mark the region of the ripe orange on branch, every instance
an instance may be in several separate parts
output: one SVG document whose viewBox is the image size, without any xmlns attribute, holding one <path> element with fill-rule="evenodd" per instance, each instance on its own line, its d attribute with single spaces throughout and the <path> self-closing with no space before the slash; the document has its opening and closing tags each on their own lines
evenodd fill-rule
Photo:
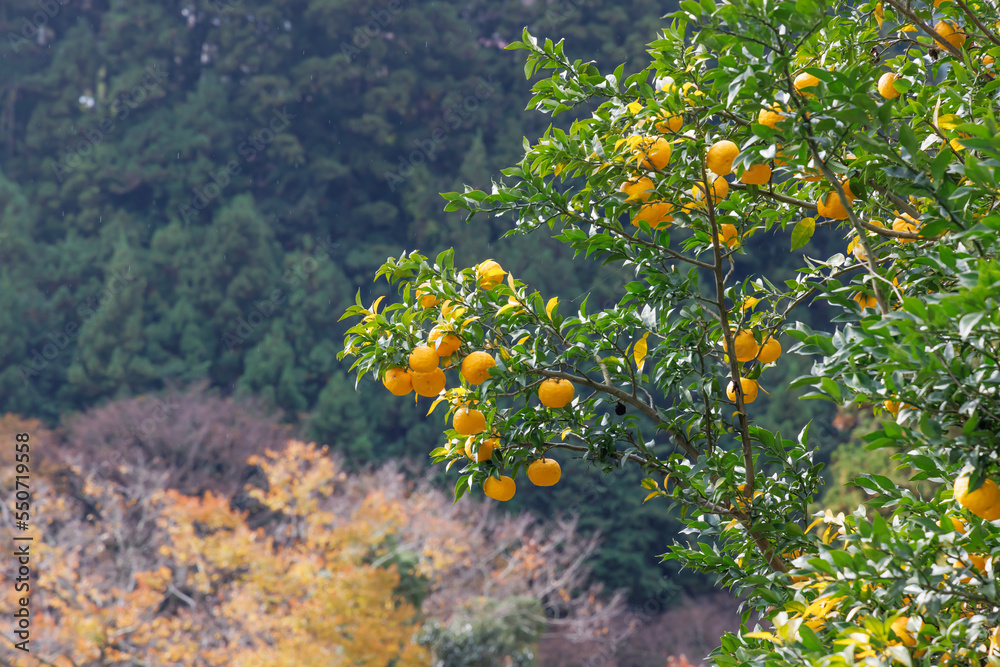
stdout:
<svg viewBox="0 0 1000 667">
<path fill-rule="evenodd" d="M 1000 519 L 1000 487 L 990 479 L 985 479 L 980 487 L 970 493 L 969 488 L 970 475 L 963 474 L 954 481 L 953 491 L 955 500 L 961 505 L 977 516 L 989 521 Z"/>
<path fill-rule="evenodd" d="M 431 343 L 436 352 L 439 357 L 448 357 L 457 352 L 461 344 L 461 340 L 455 335 L 444 331 L 438 328 L 433 328 L 428 335 L 428 342 Z M 439 338 L 441 342 L 437 342 Z"/>
<path fill-rule="evenodd" d="M 652 169 L 663 170 L 671 157 L 671 147 L 670 142 L 661 137 L 641 137 L 639 140 L 634 142 L 633 153 L 643 168 Z"/>
<path fill-rule="evenodd" d="M 560 379 L 550 378 L 543 381 L 540 385 L 538 391 L 538 398 L 545 407 L 554 408 L 562 408 L 569 404 L 574 398 L 575 390 L 573 383 L 565 379 Z"/>
<path fill-rule="evenodd" d="M 489 291 L 502 282 L 506 273 L 499 263 L 493 260 L 488 260 L 477 266 L 477 277 L 480 288 Z"/>
<path fill-rule="evenodd" d="M 465 452 L 468 458 L 478 463 L 490 460 L 497 441 L 496 437 L 483 440 L 480 444 L 477 452 L 473 451 L 474 438 L 470 437 L 466 442 L 465 448 Z"/>
<path fill-rule="evenodd" d="M 917 229 L 917 222 L 913 217 L 908 214 L 903 214 L 902 217 L 896 218 L 892 224 L 892 228 L 894 231 L 906 233 L 916 233 Z M 895 239 L 900 243 L 911 243 L 915 239 L 900 238 Z"/>
<path fill-rule="evenodd" d="M 783 110 L 779 104 L 775 103 L 768 108 L 761 109 L 758 114 L 757 122 L 762 125 L 765 125 L 771 128 L 775 128 L 776 124 L 786 117 L 780 112 Z"/>
<path fill-rule="evenodd" d="M 934 25 L 933 29 L 951 45 L 957 48 L 961 48 L 967 40 L 967 36 L 962 27 L 958 26 L 953 22 L 949 20 L 943 20 L 938 22 Z M 946 48 L 943 43 L 938 40 L 937 42 L 942 48 Z"/>
<path fill-rule="evenodd" d="M 737 247 L 740 245 L 740 241 L 738 237 L 738 231 L 735 225 L 727 223 L 720 225 L 719 241 L 729 247 Z"/>
<path fill-rule="evenodd" d="M 553 459 L 542 458 L 530 464 L 527 470 L 527 474 L 530 481 L 537 486 L 551 486 L 557 483 L 561 477 L 561 469 L 559 463 Z"/>
<path fill-rule="evenodd" d="M 747 167 L 739 178 L 740 182 L 750 185 L 763 185 L 769 182 L 772 174 L 771 168 L 766 164 L 761 163 Z"/>
<path fill-rule="evenodd" d="M 743 363 L 753 360 L 757 355 L 760 348 L 754 337 L 753 333 L 749 330 L 744 329 L 735 336 L 734 341 L 735 355 L 738 362 Z"/>
<path fill-rule="evenodd" d="M 419 304 L 422 308 L 429 308 L 438 305 L 441 301 L 435 296 L 427 292 L 427 285 L 421 285 L 416 291 L 416 297 Z"/>
<path fill-rule="evenodd" d="M 909 617 L 904 616 L 898 618 L 891 624 L 890 628 L 902 642 L 906 646 L 911 647 L 917 645 L 917 640 L 912 633 L 907 630 L 907 624 L 909 620 Z"/>
<path fill-rule="evenodd" d="M 796 76 L 793 84 L 795 89 L 800 93 L 807 96 L 811 96 L 813 92 L 806 92 L 805 89 L 817 86 L 820 82 L 819 78 L 812 74 L 804 72 Z"/>
<path fill-rule="evenodd" d="M 446 383 L 446 379 L 444 371 L 438 367 L 427 373 L 412 373 L 411 380 L 413 389 L 418 396 L 431 397 L 437 397 L 445 387 Z"/>
<path fill-rule="evenodd" d="M 746 378 L 740 378 L 741 387 L 743 394 L 743 400 L 746 405 L 755 401 L 757 397 L 759 388 L 758 383 L 754 380 Z M 736 401 L 736 394 L 734 384 L 730 381 L 727 388 L 727 397 L 732 401 Z"/>
<path fill-rule="evenodd" d="M 456 410 L 453 419 L 453 429 L 461 435 L 469 436 L 476 435 L 483 432 L 486 428 L 486 420 L 484 414 L 480 411 L 476 409 L 469 409 L 464 407 Z"/>
<path fill-rule="evenodd" d="M 656 229 L 666 227 L 673 221 L 673 217 L 670 213 L 675 209 L 674 205 L 668 202 L 658 202 L 641 205 L 639 212 L 632 218 L 632 225 L 638 227 L 640 222 L 645 221 L 651 228 Z"/>
<path fill-rule="evenodd" d="M 654 186 L 652 180 L 647 177 L 640 177 L 638 179 L 627 181 L 620 186 L 619 190 L 627 195 L 627 201 L 638 200 L 645 202 L 648 201 L 653 192 Z"/>
<path fill-rule="evenodd" d="M 498 501 L 504 502 L 509 500 L 515 495 L 516 487 L 514 480 L 508 476 L 502 476 L 499 480 L 493 477 L 487 478 L 483 486 L 484 493 L 489 497 Z"/>
<path fill-rule="evenodd" d="M 413 390 L 411 376 L 410 372 L 402 368 L 393 368 L 386 371 L 383 377 L 383 383 L 386 387 L 393 395 L 400 396 L 406 395 Z"/>
<path fill-rule="evenodd" d="M 777 339 L 772 338 L 768 338 L 761 347 L 759 352 L 756 357 L 758 361 L 765 364 L 774 362 L 780 357 L 782 350 L 780 343 Z"/>
<path fill-rule="evenodd" d="M 733 162 L 740 152 L 739 148 L 734 142 L 727 140 L 722 140 L 712 145 L 709 149 L 706 158 L 706 166 L 714 173 L 719 176 L 725 176 L 732 173 L 732 168 Z"/>
<path fill-rule="evenodd" d="M 729 188 L 728 183 L 724 177 L 720 176 L 713 180 L 711 187 L 711 194 L 713 205 L 724 199 L 728 194 Z M 695 207 L 700 208 L 704 207 L 705 194 L 708 189 L 704 182 L 696 182 L 692 188 L 692 197 L 695 201 Z"/>
<path fill-rule="evenodd" d="M 417 373 L 428 373 L 439 366 L 439 356 L 434 347 L 427 345 L 423 345 L 415 348 L 409 355 L 409 364 L 411 369 Z"/>
<path fill-rule="evenodd" d="M 655 124 L 655 126 L 658 131 L 665 133 L 669 132 L 676 133 L 682 129 L 684 123 L 682 115 L 679 114 L 669 115 L 665 112 L 661 112 L 661 116 L 664 120 Z"/>
<path fill-rule="evenodd" d="M 497 364 L 494 359 L 489 353 L 481 351 L 476 351 L 471 353 L 462 360 L 461 373 L 469 384 L 476 385 L 480 384 L 489 378 L 489 369 Z"/>
<path fill-rule="evenodd" d="M 899 97 L 901 93 L 895 88 L 894 83 L 897 77 L 893 72 L 887 72 L 881 76 L 877 84 L 877 89 L 880 95 L 887 99 L 894 99 Z"/>
<path fill-rule="evenodd" d="M 824 196 L 819 199 L 817 203 L 817 211 L 820 216 L 840 220 L 844 220 L 848 218 L 847 212 L 838 194 L 834 191 L 830 191 Z"/>
</svg>

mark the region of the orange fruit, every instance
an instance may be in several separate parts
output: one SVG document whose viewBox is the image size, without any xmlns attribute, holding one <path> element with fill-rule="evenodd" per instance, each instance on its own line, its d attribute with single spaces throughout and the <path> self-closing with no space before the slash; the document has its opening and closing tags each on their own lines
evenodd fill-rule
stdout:
<svg viewBox="0 0 1000 667">
<path fill-rule="evenodd" d="M 490 460 L 497 441 L 496 437 L 483 440 L 478 447 L 478 452 L 474 452 L 472 446 L 475 439 L 471 437 L 466 441 L 465 452 L 468 458 L 476 462 L 482 462 Z"/>
<path fill-rule="evenodd" d="M 1000 488 L 990 479 L 985 479 L 981 487 L 969 493 L 969 474 L 963 474 L 955 480 L 953 489 L 955 501 L 977 516 L 990 521 L 1000 520 Z"/>
<path fill-rule="evenodd" d="M 725 223 L 720 226 L 720 231 L 719 238 L 720 242 L 731 248 L 740 246 L 737 229 L 734 224 Z"/>
<path fill-rule="evenodd" d="M 757 343 L 752 332 L 746 329 L 739 332 L 734 338 L 735 355 L 738 362 L 742 363 L 753 360 L 757 355 L 760 348 Z"/>
<path fill-rule="evenodd" d="M 761 163 L 749 166 L 744 171 L 739 180 L 744 184 L 753 185 L 762 185 L 769 182 L 772 174 L 771 168 L 766 164 Z"/>
<path fill-rule="evenodd" d="M 515 495 L 516 487 L 514 480 L 508 476 L 501 476 L 499 480 L 491 476 L 484 483 L 483 488 L 485 495 L 498 501 L 504 502 L 509 500 Z"/>
<path fill-rule="evenodd" d="M 411 369 L 417 373 L 427 373 L 438 367 L 439 363 L 439 355 L 432 346 L 426 345 L 415 347 L 409 356 L 409 364 Z"/>
<path fill-rule="evenodd" d="M 471 353 L 462 360 L 461 373 L 469 384 L 476 385 L 480 384 L 489 378 L 489 369 L 497 364 L 494 359 L 489 353 L 481 351 L 477 351 Z"/>
<path fill-rule="evenodd" d="M 627 201 L 637 200 L 648 201 L 654 188 L 653 182 L 647 177 L 641 177 L 634 180 L 630 180 L 624 183 L 620 186 L 619 190 L 627 195 Z"/>
<path fill-rule="evenodd" d="M 862 309 L 868 308 L 875 309 L 877 308 L 877 301 L 876 297 L 867 295 L 862 292 L 858 292 L 853 298 L 857 302 L 858 302 Z"/>
<path fill-rule="evenodd" d="M 639 212 L 632 218 L 632 225 L 638 227 L 641 221 L 645 221 L 651 228 L 655 229 L 668 227 L 669 223 L 673 222 L 673 216 L 669 214 L 675 209 L 673 204 L 666 202 L 657 202 L 641 205 Z"/>
<path fill-rule="evenodd" d="M 913 634 L 907 630 L 907 625 L 909 617 L 898 617 L 891 625 L 890 628 L 902 642 L 906 646 L 915 646 L 917 641 Z"/>
<path fill-rule="evenodd" d="M 942 20 L 935 24 L 933 29 L 950 44 L 956 48 L 961 48 L 966 42 L 967 36 L 962 27 L 954 25 L 956 24 L 949 20 Z M 943 48 L 945 48 L 943 42 L 936 41 Z"/>
<path fill-rule="evenodd" d="M 460 311 L 464 311 L 464 307 L 451 301 L 444 301 L 441 305 L 441 314 L 444 319 L 453 319 L 459 315 Z"/>
<path fill-rule="evenodd" d="M 427 373 L 420 373 L 414 372 L 411 376 L 411 383 L 416 394 L 426 397 L 437 397 L 445 387 L 446 379 L 444 372 L 441 368 L 437 367 Z"/>
<path fill-rule="evenodd" d="M 665 120 L 658 122 L 655 126 L 658 131 L 665 133 L 669 132 L 676 133 L 680 131 L 684 125 L 682 115 L 676 114 L 668 116 L 666 112 L 661 111 L 661 115 Z"/>
<path fill-rule="evenodd" d="M 639 158 L 641 166 L 647 169 L 655 169 L 660 170 L 664 169 L 671 156 L 671 147 L 670 142 L 661 137 L 654 138 L 650 137 L 645 137 L 636 143 L 633 152 Z"/>
<path fill-rule="evenodd" d="M 437 297 L 432 294 L 428 293 L 426 289 L 428 287 L 426 284 L 421 286 L 416 291 L 416 297 L 419 304 L 422 308 L 429 308 L 437 305 L 441 302 Z"/>
<path fill-rule="evenodd" d="M 569 404 L 573 399 L 575 394 L 575 389 L 573 383 L 565 379 L 548 378 L 541 383 L 538 390 L 538 398 L 545 407 L 554 408 L 562 408 Z"/>
<path fill-rule="evenodd" d="M 994 63 L 994 57 L 988 54 L 982 57 L 982 63 L 983 67 L 988 67 Z"/>
<path fill-rule="evenodd" d="M 893 72 L 886 72 L 879 78 L 877 85 L 877 89 L 880 95 L 887 99 L 894 99 L 899 97 L 901 93 L 895 88 L 894 83 L 897 77 Z"/>
<path fill-rule="evenodd" d="M 768 108 L 761 109 L 758 114 L 757 123 L 764 125 L 774 129 L 775 125 L 786 117 L 781 113 L 782 109 L 776 102 Z"/>
<path fill-rule="evenodd" d="M 711 193 L 713 204 L 718 202 L 725 198 L 728 194 L 729 187 L 727 182 L 724 177 L 720 176 L 713 180 L 711 188 Z M 696 203 L 695 205 L 700 208 L 704 206 L 704 195 L 707 190 L 704 182 L 696 182 L 692 188 L 692 196 Z"/>
<path fill-rule="evenodd" d="M 383 383 L 392 394 L 398 396 L 403 396 L 408 394 L 413 389 L 410 372 L 402 368 L 393 368 L 386 371 L 383 377 Z"/>
<path fill-rule="evenodd" d="M 555 484 L 560 480 L 561 474 L 561 468 L 557 461 L 553 459 L 542 458 L 531 463 L 527 469 L 527 474 L 530 481 L 537 486 L 551 486 Z"/>
<path fill-rule="evenodd" d="M 967 526 L 963 520 L 958 517 L 948 515 L 943 517 L 939 525 L 940 525 L 943 530 L 949 531 L 953 530 L 961 534 L 965 533 L 967 529 Z"/>
<path fill-rule="evenodd" d="M 883 402 L 883 404 L 886 410 L 895 416 L 897 416 L 899 411 L 901 407 L 901 403 L 897 401 L 888 400 L 888 399 Z"/>
<path fill-rule="evenodd" d="M 432 344 L 436 352 L 439 357 L 448 357 L 457 352 L 461 344 L 461 340 L 455 335 L 434 327 L 430 332 L 428 336 L 428 342 Z"/>
<path fill-rule="evenodd" d="M 455 411 L 453 418 L 453 429 L 461 435 L 469 436 L 476 435 L 484 431 L 486 427 L 486 420 L 484 415 L 480 410 L 463 407 Z"/>
<path fill-rule="evenodd" d="M 782 349 L 779 341 L 773 338 L 768 338 L 762 345 L 756 358 L 762 363 L 772 363 L 778 359 L 782 353 Z"/>
<path fill-rule="evenodd" d="M 477 266 L 477 275 L 479 287 L 485 290 L 491 290 L 497 285 L 501 283 L 506 273 L 502 268 L 500 264 L 493 260 L 487 260 Z"/>
<path fill-rule="evenodd" d="M 963 560 L 957 560 L 953 562 L 953 567 L 958 568 L 969 568 L 981 574 L 987 574 L 987 562 L 984 556 L 972 553 L 968 554 L 969 563 L 968 567 Z M 959 578 L 961 583 L 970 583 L 974 577 L 968 576 Z"/>
<path fill-rule="evenodd" d="M 847 219 L 848 215 L 846 209 L 842 204 L 839 195 L 834 191 L 829 192 L 817 202 L 817 211 L 820 216 L 841 220 Z"/>
<path fill-rule="evenodd" d="M 714 173 L 719 176 L 724 176 L 732 173 L 732 166 L 734 159 L 738 156 L 740 151 L 738 146 L 734 142 L 727 140 L 722 140 L 714 144 L 709 148 L 706 159 L 706 166 Z"/>
<path fill-rule="evenodd" d="M 803 92 L 807 88 L 817 86 L 821 81 L 815 76 L 811 74 L 803 72 L 796 77 L 793 83 L 795 89 L 802 94 L 809 96 L 813 94 L 812 92 Z"/>
<path fill-rule="evenodd" d="M 907 214 L 903 214 L 902 217 L 896 218 L 892 225 L 892 229 L 895 231 L 907 233 L 917 233 L 917 221 L 911 216 Z M 910 243 L 914 241 L 914 239 L 897 238 L 896 241 L 900 243 Z"/>
<path fill-rule="evenodd" d="M 741 387 L 743 394 L 743 400 L 746 405 L 755 401 L 757 396 L 759 387 L 758 383 L 754 380 L 746 378 L 740 378 Z M 734 384 L 730 381 L 727 388 L 727 397 L 732 401 L 736 401 L 736 394 Z"/>
</svg>

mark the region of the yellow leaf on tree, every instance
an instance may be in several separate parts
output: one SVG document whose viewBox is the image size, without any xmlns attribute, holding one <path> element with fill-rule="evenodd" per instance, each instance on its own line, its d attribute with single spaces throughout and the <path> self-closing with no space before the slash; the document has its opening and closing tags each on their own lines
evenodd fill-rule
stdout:
<svg viewBox="0 0 1000 667">
<path fill-rule="evenodd" d="M 552 314 L 558 303 L 558 297 L 552 297 L 547 303 L 545 309 L 546 314 L 549 319 L 552 319 Z"/>
<path fill-rule="evenodd" d="M 501 307 L 496 315 L 500 315 L 509 310 L 512 310 L 519 307 L 519 303 L 513 302 L 515 303 L 508 303 Z"/>
<path fill-rule="evenodd" d="M 637 369 L 641 372 L 644 360 L 647 354 L 648 348 L 647 339 L 650 332 L 646 332 L 635 344 L 633 352 L 635 362 Z"/>
</svg>

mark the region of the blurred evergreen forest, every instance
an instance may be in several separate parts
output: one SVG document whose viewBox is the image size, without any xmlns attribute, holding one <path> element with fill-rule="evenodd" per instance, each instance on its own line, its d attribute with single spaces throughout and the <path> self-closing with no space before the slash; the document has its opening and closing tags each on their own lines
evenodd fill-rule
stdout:
<svg viewBox="0 0 1000 667">
<path fill-rule="evenodd" d="M 335 358 L 346 326 L 336 321 L 358 291 L 367 304 L 386 288 L 371 277 L 387 256 L 415 248 L 431 256 L 451 245 L 467 266 L 491 257 L 547 295 L 604 308 L 617 302 L 629 272 L 577 259 L 560 243 L 536 237 L 497 241 L 510 221 L 479 219 L 468 225 L 456 214 L 445 214 L 439 192 L 489 186 L 491 177 L 520 158 L 523 137 L 536 138 L 552 119 L 523 111 L 529 97 L 521 53 L 501 48 L 526 26 L 539 37 L 566 38 L 567 52 L 609 71 L 622 62 L 631 73 L 649 63 L 644 50 L 673 2 L 580 0 L 442 0 L 5 0 L 0 6 L 0 308 L 0 410 L 57 424 L 67 416 L 110 401 L 205 380 L 223 394 L 258 396 L 281 411 L 308 439 L 329 444 L 355 466 L 402 456 L 421 462 L 441 438 L 440 413 L 425 419 L 426 405 L 401 402 L 373 382 L 354 387 Z M 593 567 L 608 587 L 627 587 L 638 605 L 671 574 L 656 560 L 677 527 L 659 506 L 642 508 L 638 478 L 630 495 L 581 461 L 564 461 L 564 482 L 552 490 L 526 488 L 508 506 L 549 516 L 570 507 L 582 512 L 581 527 L 602 530 L 607 539 Z M 833 414 L 815 401 L 794 409 L 761 399 L 762 420 L 793 435 L 809 417 L 828 425 Z M 750 242 L 748 268 L 796 261 L 784 248 Z M 844 242 L 817 234 L 804 253 L 821 254 Z M 838 442 L 836 429 L 813 430 L 827 456 Z M 688 574 L 670 583 L 698 593 L 710 584 Z M 787 356 L 787 380 L 807 370 L 808 360 Z"/>
</svg>

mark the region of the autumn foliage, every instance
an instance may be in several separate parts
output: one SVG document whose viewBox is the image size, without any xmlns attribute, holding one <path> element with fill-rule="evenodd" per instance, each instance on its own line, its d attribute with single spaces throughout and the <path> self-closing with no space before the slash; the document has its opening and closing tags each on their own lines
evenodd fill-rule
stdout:
<svg viewBox="0 0 1000 667">
<path fill-rule="evenodd" d="M 297 441 L 248 457 L 244 466 L 254 472 L 245 488 L 233 497 L 211 491 L 192 496 L 170 487 L 177 469 L 121 461 L 111 470 L 105 458 L 86 458 L 54 448 L 67 437 L 42 430 L 39 424 L 7 415 L 0 423 L 9 432 L 32 431 L 35 451 L 48 453 L 50 470 L 34 478 L 33 559 L 37 577 L 32 586 L 32 654 L 22 655 L 5 642 L 0 658 L 14 665 L 165 664 L 202 665 L 428 665 L 434 647 L 419 643 L 429 622 L 436 627 L 507 600 L 531 600 L 532 623 L 579 644 L 615 624 L 622 616 L 622 596 L 600 596 L 583 564 L 598 540 L 577 535 L 574 519 L 544 525 L 529 516 L 507 517 L 484 505 L 457 505 L 427 482 L 408 482 L 396 465 L 349 476 L 326 448 Z M 3 503 L 8 503 L 14 485 L 5 465 Z M 1 532 L 9 540 L 14 528 L 5 515 Z M 9 571 L 0 572 L 0 585 L 11 586 Z M 8 613 L 12 601 L 5 599 L 0 613 Z M 111 411 L 131 410 L 132 402 Z"/>
</svg>

